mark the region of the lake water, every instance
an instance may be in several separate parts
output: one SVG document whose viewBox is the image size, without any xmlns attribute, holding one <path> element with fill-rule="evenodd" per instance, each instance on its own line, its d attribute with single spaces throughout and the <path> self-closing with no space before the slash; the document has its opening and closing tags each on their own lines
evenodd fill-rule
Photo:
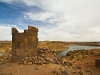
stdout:
<svg viewBox="0 0 100 75">
<path fill-rule="evenodd" d="M 99 48 L 100 48 L 100 46 L 67 46 L 70 47 L 66 50 L 62 50 L 64 51 L 57 53 L 57 56 L 62 57 L 60 56 L 65 56 L 67 52 L 68 53 L 69 51 L 80 50 L 84 50 L 82 49 L 89 50 Z"/>
<path fill-rule="evenodd" d="M 70 47 L 66 50 L 60 51 L 62 52 L 57 53 L 57 56 L 62 57 L 60 56 L 65 56 L 67 52 L 68 53 L 69 51 L 80 50 L 84 50 L 82 49 L 89 50 L 99 48 L 100 48 L 100 46 L 67 46 Z M 3 56 L 3 53 L 0 53 L 0 56 Z"/>
</svg>

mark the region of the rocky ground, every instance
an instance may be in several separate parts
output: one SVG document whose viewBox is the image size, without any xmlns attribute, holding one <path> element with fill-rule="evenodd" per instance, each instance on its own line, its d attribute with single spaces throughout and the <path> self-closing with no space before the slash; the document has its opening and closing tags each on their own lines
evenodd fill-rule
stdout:
<svg viewBox="0 0 100 75">
<path fill-rule="evenodd" d="M 23 64 L 17 63 L 12 63 L 7 60 L 3 61 L 0 65 L 0 75 L 100 75 L 100 67 L 96 67 L 95 64 L 95 60 L 96 58 L 100 58 L 100 49 L 94 49 L 90 50 L 86 50 L 72 51 L 74 52 L 70 51 L 70 52 L 66 54 L 67 55 L 61 58 L 62 59 L 58 58 L 60 59 L 55 61 L 57 61 L 60 63 L 55 63 L 54 59 L 52 63 L 51 59 L 52 57 L 50 58 L 48 54 L 47 54 L 50 59 L 46 60 L 44 61 L 47 62 L 49 60 L 49 63 L 45 63 L 39 64 L 42 62 L 37 61 L 37 63 L 33 63 L 33 64 L 29 62 L 26 60 L 24 61 L 28 62 L 26 64 L 22 63 Z"/>
<path fill-rule="evenodd" d="M 24 58 L 17 63 L 11 63 L 11 57 L 10 57 L 6 59 L 1 61 L 0 64 L 0 75 L 70 75 L 70 72 L 68 67 L 66 67 L 60 63 L 60 59 L 57 57 L 55 53 L 48 49 L 44 48 L 39 48 L 37 54 L 35 55 L 29 55 Z"/>
<path fill-rule="evenodd" d="M 42 64 L 40 65 L 44 64 L 48 64 L 51 63 L 56 64 L 60 64 L 59 58 L 57 57 L 55 52 L 50 50 L 46 48 L 38 48 L 37 50 L 37 54 L 35 54 L 29 55 L 24 58 L 20 61 L 19 60 L 19 64 Z"/>
<path fill-rule="evenodd" d="M 20 65 L 16 63 L 7 63 L 0 65 L 0 75 L 67 75 L 68 72 L 67 71 L 66 73 L 67 69 L 65 71 L 65 69 L 62 65 L 52 64 L 45 64 L 39 65 L 35 64 L 31 65 L 21 65 L 23 64 Z"/>
<path fill-rule="evenodd" d="M 70 51 L 70 52 L 65 55 L 67 56 L 62 57 L 62 62 L 66 67 L 66 65 L 70 68 L 71 72 L 72 75 L 100 75 L 100 67 L 98 66 L 97 68 L 95 65 L 95 60 L 96 58 L 100 58 L 100 49 L 94 49 L 90 50 L 86 50 L 72 51 L 74 52 Z"/>
<path fill-rule="evenodd" d="M 71 50 L 70 52 L 66 54 L 66 56 L 59 58 L 56 56 L 55 52 L 46 48 L 41 48 L 39 49 L 37 54 L 35 55 L 31 55 L 27 56 L 19 62 L 17 63 L 12 63 L 11 60 L 11 43 L 9 44 L 5 43 L 7 44 L 0 44 L 0 49 L 1 53 L 5 53 L 4 54 L 3 56 L 0 56 L 0 75 L 100 75 L 100 68 L 95 66 L 95 60 L 96 58 L 100 58 L 100 49 L 84 50 L 78 50 L 78 51 L 76 50 L 72 52 Z"/>
<path fill-rule="evenodd" d="M 3 49 L 0 49 L 1 53 L 2 53 L 4 54 L 0 56 L 0 75 L 66 75 L 70 72 L 66 70 L 69 70 L 69 68 L 65 68 L 60 62 L 58 57 L 56 55 L 55 51 L 47 49 L 48 48 L 38 48 L 37 53 L 38 54 L 29 55 L 24 58 L 18 62 L 16 63 L 12 63 L 11 60 L 11 48 L 8 48 L 12 46 L 11 45 L 10 43 L 10 46 L 9 46 L 6 44 L 1 44 L 1 48 Z"/>
</svg>

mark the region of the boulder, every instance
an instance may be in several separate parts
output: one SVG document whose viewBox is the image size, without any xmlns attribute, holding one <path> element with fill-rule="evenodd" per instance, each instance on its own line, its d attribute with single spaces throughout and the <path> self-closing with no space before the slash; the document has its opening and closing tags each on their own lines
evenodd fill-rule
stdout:
<svg viewBox="0 0 100 75">
<path fill-rule="evenodd" d="M 95 65 L 96 67 L 100 67 L 100 58 L 96 58 L 95 61 Z"/>
</svg>

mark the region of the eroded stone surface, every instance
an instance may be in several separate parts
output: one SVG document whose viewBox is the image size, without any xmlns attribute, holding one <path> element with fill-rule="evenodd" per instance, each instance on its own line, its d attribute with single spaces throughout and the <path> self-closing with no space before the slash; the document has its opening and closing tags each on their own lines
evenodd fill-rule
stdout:
<svg viewBox="0 0 100 75">
<path fill-rule="evenodd" d="M 37 39 L 38 32 L 37 34 L 38 30 L 38 29 L 34 27 L 30 26 L 28 26 L 28 30 L 24 30 L 24 32 L 23 33 L 19 33 L 17 29 L 16 28 L 12 28 L 12 60 L 13 62 L 17 62 L 24 58 L 25 57 L 29 55 L 37 53 L 38 37 Z"/>
</svg>

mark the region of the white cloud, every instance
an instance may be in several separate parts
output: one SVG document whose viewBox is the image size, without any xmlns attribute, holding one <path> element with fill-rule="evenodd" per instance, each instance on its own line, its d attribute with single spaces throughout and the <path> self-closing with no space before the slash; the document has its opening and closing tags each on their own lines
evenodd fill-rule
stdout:
<svg viewBox="0 0 100 75">
<path fill-rule="evenodd" d="M 33 21 L 38 21 L 36 20 L 46 23 L 50 23 L 50 24 L 44 27 L 44 26 L 39 27 L 39 39 L 42 40 L 61 40 L 65 41 L 63 40 L 70 41 L 96 41 L 100 40 L 99 36 L 100 32 L 99 30 L 100 28 L 99 24 L 100 26 L 100 0 L 29 0 L 31 1 L 27 0 L 21 0 L 21 1 L 19 0 L 19 2 L 23 2 L 24 3 L 28 6 L 36 6 L 40 8 L 45 11 L 38 12 L 40 13 L 35 13 L 31 11 L 23 12 L 24 16 L 24 18 L 29 19 Z M 12 0 L 8 0 L 10 1 Z M 51 26 L 52 25 L 54 26 Z"/>
<path fill-rule="evenodd" d="M 50 16 L 45 14 L 47 12 L 53 13 L 54 13 L 56 14 L 52 16 L 56 19 L 57 23 L 58 22 L 56 26 L 55 24 L 53 28 L 50 28 L 46 27 L 41 30 L 40 28 L 40 33 L 42 33 L 42 32 L 45 33 L 43 38 L 43 36 L 42 36 L 43 34 L 41 35 L 42 37 L 42 38 L 39 39 L 42 39 L 51 40 L 55 39 L 53 40 L 59 40 L 76 41 L 95 41 L 100 40 L 99 37 L 100 31 L 99 33 L 100 26 L 99 28 L 100 22 L 100 13 L 99 15 L 100 11 L 100 6 L 98 2 L 100 2 L 99 0 L 94 1 L 88 0 L 89 1 L 83 0 L 85 1 L 75 0 L 70 1 L 68 0 L 64 1 L 56 0 L 51 1 L 51 0 L 50 1 L 46 2 L 48 1 L 43 1 L 44 3 L 41 2 L 41 3 L 42 4 L 38 3 L 43 6 L 41 6 L 37 5 L 42 9 L 46 11 L 46 12 L 42 12 L 48 17 L 45 18 L 49 18 Z M 42 17 L 40 12 L 39 14 L 35 15 L 41 17 Z M 50 19 L 54 21 L 56 20 Z M 41 22 L 43 20 L 42 18 Z M 41 18 L 36 18 L 39 19 Z M 59 22 L 60 21 L 62 22 Z"/>
<path fill-rule="evenodd" d="M 53 23 L 57 22 L 61 22 L 56 13 L 52 12 L 46 12 L 36 13 L 28 12 L 24 12 L 24 13 L 26 17 L 24 18 L 29 19 L 33 21 L 40 21 L 53 24 Z"/>
<path fill-rule="evenodd" d="M 0 40 L 11 40 L 11 27 L 4 26 L 0 26 Z"/>
<path fill-rule="evenodd" d="M 12 38 L 12 31 L 11 33 L 12 27 L 16 28 L 18 26 L 14 25 L 4 24 L 6 25 L 2 25 L 2 27 L 0 24 L 0 40 L 11 40 Z M 18 27 L 17 29 L 19 32 L 23 32 L 23 30 L 19 29 Z"/>
</svg>

